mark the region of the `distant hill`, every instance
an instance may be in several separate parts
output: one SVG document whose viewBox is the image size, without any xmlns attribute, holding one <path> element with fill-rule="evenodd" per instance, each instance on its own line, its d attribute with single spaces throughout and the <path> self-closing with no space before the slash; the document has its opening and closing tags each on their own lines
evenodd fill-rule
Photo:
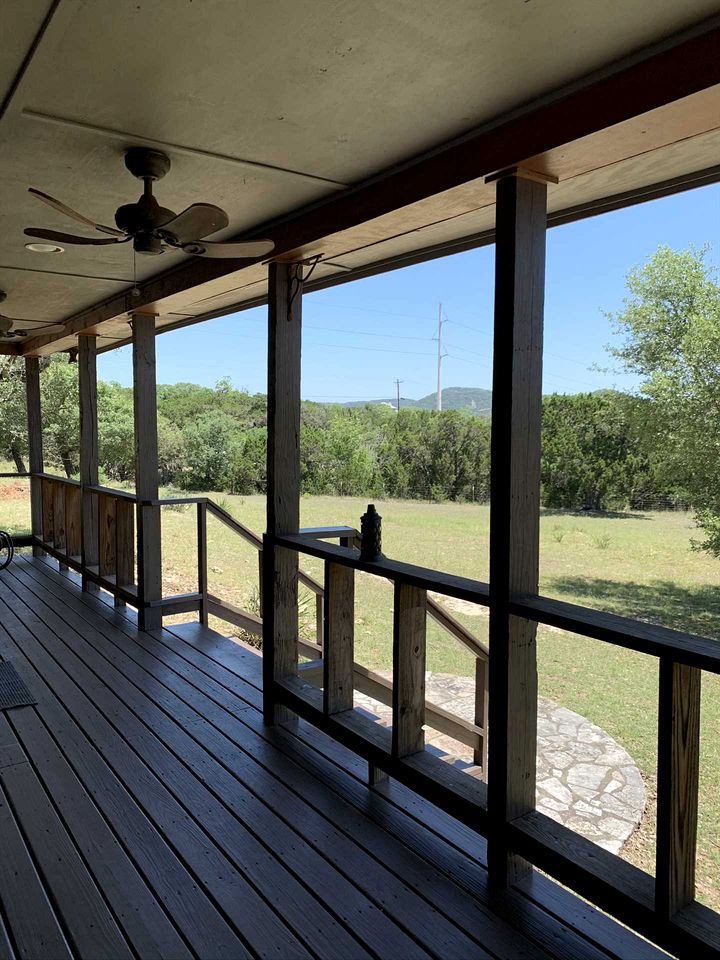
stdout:
<svg viewBox="0 0 720 960">
<path fill-rule="evenodd" d="M 478 388 L 458 387 L 442 389 L 442 404 L 443 410 L 461 410 L 480 416 L 490 416 L 492 394 L 490 390 Z M 401 397 L 401 408 L 416 408 L 428 410 L 436 410 L 437 391 L 417 400 Z M 342 405 L 349 407 L 364 407 L 366 404 L 396 406 L 396 398 L 385 398 L 379 400 L 357 401 L 348 402 Z"/>
</svg>

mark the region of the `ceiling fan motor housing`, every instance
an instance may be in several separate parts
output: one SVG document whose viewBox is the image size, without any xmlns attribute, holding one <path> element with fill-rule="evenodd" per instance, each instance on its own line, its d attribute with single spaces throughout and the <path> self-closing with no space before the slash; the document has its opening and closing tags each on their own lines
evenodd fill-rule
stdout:
<svg viewBox="0 0 720 960">
<path fill-rule="evenodd" d="M 144 180 L 149 179 L 154 181 L 161 179 L 169 172 L 171 165 L 170 158 L 163 152 L 143 147 L 131 147 L 125 153 L 125 164 L 127 168 L 136 178 Z"/>
</svg>

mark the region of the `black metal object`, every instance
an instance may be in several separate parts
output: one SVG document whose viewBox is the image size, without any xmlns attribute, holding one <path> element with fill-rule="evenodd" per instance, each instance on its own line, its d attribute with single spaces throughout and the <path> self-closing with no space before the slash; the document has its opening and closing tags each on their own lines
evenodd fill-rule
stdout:
<svg viewBox="0 0 720 960">
<path fill-rule="evenodd" d="M 8 533 L 4 531 L 0 531 L 0 570 L 4 569 L 9 566 L 13 559 L 14 555 L 14 545 L 12 536 Z"/>
<path fill-rule="evenodd" d="M 382 541 L 382 532 L 381 527 L 382 517 L 378 514 L 374 504 L 369 504 L 367 511 L 361 518 L 361 543 L 360 556 L 362 560 L 371 562 L 384 559 L 381 549 Z"/>
</svg>

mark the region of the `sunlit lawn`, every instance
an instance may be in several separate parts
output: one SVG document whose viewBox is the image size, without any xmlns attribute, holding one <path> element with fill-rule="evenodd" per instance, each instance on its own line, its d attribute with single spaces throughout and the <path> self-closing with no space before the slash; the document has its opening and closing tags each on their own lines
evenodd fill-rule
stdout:
<svg viewBox="0 0 720 960">
<path fill-rule="evenodd" d="M 720 637 L 720 562 L 690 548 L 691 538 L 696 535 L 690 515 L 682 513 L 643 513 L 600 516 L 547 511 L 541 521 L 541 592 L 553 596 L 711 637 Z M 642 769 L 651 798 L 655 788 L 657 701 L 657 660 L 541 626 L 538 639 L 540 693 L 590 718 L 625 746 Z M 488 578 L 488 506 L 376 501 L 383 518 L 383 550 L 390 557 L 484 580 Z M 703 678 L 699 894 L 706 902 L 720 904 L 720 680 L 706 673 Z M 257 587 L 257 557 L 254 550 L 210 517 L 208 522 L 210 591 L 240 605 L 250 604 Z M 356 629 L 357 659 L 374 669 L 390 667 L 393 592 L 387 581 L 360 575 L 357 586 Z M 192 510 L 163 510 L 164 587 L 169 594 L 195 589 L 195 518 Z M 308 497 L 301 502 L 301 522 L 307 526 L 345 524 L 357 526 L 368 501 L 354 498 Z M 428 669 L 471 675 L 472 657 L 433 624 L 428 625 Z M 10 498 L 8 483 L 0 480 L 0 527 L 17 531 L 28 528 L 28 510 L 22 483 L 12 482 L 18 493 Z M 258 533 L 264 529 L 264 497 L 238 497 L 215 494 L 239 520 Z M 626 847 L 626 856 L 647 869 L 654 870 L 654 814 L 651 810 L 641 830 Z M 453 609 L 454 614 L 483 639 L 487 638 L 486 610 Z M 306 560 L 302 567 L 322 580 L 319 561 Z"/>
</svg>

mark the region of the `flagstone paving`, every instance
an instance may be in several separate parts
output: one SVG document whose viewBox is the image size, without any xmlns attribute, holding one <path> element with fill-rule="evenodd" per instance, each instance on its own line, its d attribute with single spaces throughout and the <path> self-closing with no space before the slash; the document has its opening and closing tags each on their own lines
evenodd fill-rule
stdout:
<svg viewBox="0 0 720 960">
<path fill-rule="evenodd" d="M 611 852 L 618 853 L 642 819 L 646 802 L 645 788 L 639 770 L 628 753 L 602 729 L 578 714 L 543 698 L 538 700 L 537 808 Z M 426 673 L 426 700 L 472 722 L 474 715 L 474 682 L 472 678 L 439 673 Z M 426 747 L 446 760 L 476 775 L 480 772 L 472 763 L 472 750 L 447 736 L 426 728 Z M 355 706 L 369 713 L 385 726 L 392 725 L 391 709 L 356 691 Z M 381 671 L 388 678 L 391 672 Z"/>
</svg>

